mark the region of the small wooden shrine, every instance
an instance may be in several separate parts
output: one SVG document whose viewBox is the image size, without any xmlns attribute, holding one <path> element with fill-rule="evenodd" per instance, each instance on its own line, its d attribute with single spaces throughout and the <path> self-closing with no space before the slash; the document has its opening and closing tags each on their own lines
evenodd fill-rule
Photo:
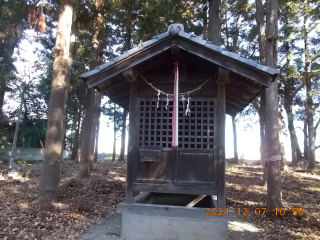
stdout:
<svg viewBox="0 0 320 240">
<path fill-rule="evenodd" d="M 241 111 L 265 88 L 278 76 L 278 70 L 265 66 L 236 54 L 223 49 L 184 31 L 183 24 L 172 24 L 167 31 L 107 62 L 92 70 L 81 75 L 90 88 L 93 87 L 119 105 L 129 110 L 129 134 L 125 204 L 134 204 L 134 192 L 168 193 L 198 195 L 212 195 L 217 196 L 217 207 L 225 208 L 226 204 L 225 185 L 225 114 L 234 115 Z"/>
</svg>

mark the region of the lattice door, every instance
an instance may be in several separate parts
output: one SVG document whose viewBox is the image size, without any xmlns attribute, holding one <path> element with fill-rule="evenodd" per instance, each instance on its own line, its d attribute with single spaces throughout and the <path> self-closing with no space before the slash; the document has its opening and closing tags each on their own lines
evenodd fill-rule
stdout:
<svg viewBox="0 0 320 240">
<path fill-rule="evenodd" d="M 189 116 L 185 116 L 185 111 L 187 104 L 186 102 L 183 104 L 180 98 L 179 105 L 179 149 L 214 149 L 214 99 L 191 99 L 190 105 L 191 113 Z M 157 103 L 156 99 L 140 99 L 139 140 L 139 147 L 148 146 L 161 146 L 164 148 L 171 148 L 172 144 L 172 106 L 173 102 L 171 98 L 166 110 L 166 99 L 162 99 L 159 103 L 159 108 L 156 107 Z"/>
</svg>

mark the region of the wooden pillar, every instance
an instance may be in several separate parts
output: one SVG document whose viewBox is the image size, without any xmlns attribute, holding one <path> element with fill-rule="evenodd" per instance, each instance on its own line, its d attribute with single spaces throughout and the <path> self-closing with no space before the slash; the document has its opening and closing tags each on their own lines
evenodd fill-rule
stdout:
<svg viewBox="0 0 320 240">
<path fill-rule="evenodd" d="M 125 203 L 129 204 L 133 202 L 133 187 L 135 171 L 135 165 L 137 164 L 138 156 L 138 121 L 139 111 L 137 98 L 138 88 L 138 84 L 136 80 L 136 76 L 133 71 L 134 70 L 130 69 L 122 73 L 123 75 L 130 84 L 130 91 L 129 114 L 129 133 L 128 146 L 127 167 L 126 188 L 125 199 Z"/>
<path fill-rule="evenodd" d="M 217 207 L 224 209 L 226 208 L 226 194 L 225 171 L 225 122 L 226 106 L 225 85 L 227 81 L 229 75 L 229 71 L 220 67 L 218 76 L 217 81 L 217 120 L 218 118 L 217 125 L 217 151 L 218 151 L 217 155 L 218 159 L 217 168 Z"/>
</svg>

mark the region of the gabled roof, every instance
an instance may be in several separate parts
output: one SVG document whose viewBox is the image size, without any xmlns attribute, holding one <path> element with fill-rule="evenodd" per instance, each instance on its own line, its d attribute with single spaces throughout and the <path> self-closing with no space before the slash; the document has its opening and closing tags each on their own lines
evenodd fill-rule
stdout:
<svg viewBox="0 0 320 240">
<path fill-rule="evenodd" d="M 231 96 L 233 98 L 231 105 L 234 105 L 233 113 L 240 111 L 259 94 L 262 89 L 269 86 L 271 82 L 275 80 L 279 74 L 278 70 L 258 63 L 255 61 L 242 57 L 239 55 L 225 50 L 220 47 L 215 45 L 208 41 L 200 39 L 195 36 L 184 31 L 183 25 L 179 24 L 171 24 L 166 32 L 158 35 L 148 41 L 143 43 L 136 47 L 125 52 L 121 55 L 112 59 L 96 68 L 80 75 L 87 83 L 90 88 L 95 87 L 103 94 L 107 95 L 112 100 L 124 107 L 127 107 L 129 101 L 124 101 L 125 97 L 121 95 L 121 99 L 117 99 L 121 94 L 119 96 L 119 90 L 115 91 L 111 90 L 118 84 L 122 83 L 122 88 L 129 99 L 128 92 L 129 84 L 125 82 L 121 74 L 125 70 L 145 64 L 149 64 L 158 60 L 166 54 L 165 52 L 173 47 L 177 47 L 188 53 L 203 59 L 211 64 L 225 68 L 230 70 L 233 75 L 235 85 L 230 86 L 230 90 L 239 91 L 239 86 L 244 88 L 247 98 L 238 102 L 237 98 Z"/>
</svg>

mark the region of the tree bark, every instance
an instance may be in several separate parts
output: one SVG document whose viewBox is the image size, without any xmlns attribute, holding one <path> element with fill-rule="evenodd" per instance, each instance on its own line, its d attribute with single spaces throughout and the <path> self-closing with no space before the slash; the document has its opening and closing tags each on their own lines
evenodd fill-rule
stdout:
<svg viewBox="0 0 320 240">
<path fill-rule="evenodd" d="M 236 29 L 233 39 L 232 52 L 236 53 L 237 49 L 237 44 L 239 35 L 241 20 L 241 16 L 242 16 L 241 12 L 239 12 L 237 18 Z"/>
<path fill-rule="evenodd" d="M 94 110 L 92 118 L 93 118 L 92 121 L 93 121 L 92 126 L 93 128 L 91 132 L 91 143 L 92 141 L 90 152 L 92 153 L 89 155 L 93 155 L 92 162 L 91 160 L 90 165 L 89 169 L 92 170 L 93 170 L 93 164 L 95 160 L 95 150 L 98 149 L 96 146 L 98 143 L 97 139 L 98 131 L 97 127 L 98 125 L 100 114 L 101 96 L 102 95 L 98 92 L 96 92 L 94 106 Z"/>
<path fill-rule="evenodd" d="M 99 111 L 99 116 L 97 124 L 96 134 L 95 145 L 94 160 L 95 164 L 98 160 L 98 142 L 99 138 L 100 122 L 100 113 Z"/>
<path fill-rule="evenodd" d="M 94 113 L 95 89 L 92 88 L 87 90 L 85 109 L 83 120 L 82 128 L 81 130 L 82 138 L 89 136 L 88 139 L 82 139 L 81 144 L 81 152 L 79 168 L 78 175 L 80 179 L 85 178 L 89 176 L 90 166 L 91 162 L 92 162 L 94 157 L 91 151 L 93 143 L 91 138 L 92 134 L 93 126 L 93 121 L 92 117 Z"/>
<path fill-rule="evenodd" d="M 39 189 L 39 201 L 47 203 L 57 199 L 58 195 L 58 190 L 60 179 L 60 165 L 63 158 L 62 151 L 63 151 L 64 123 L 65 118 L 64 114 L 66 91 L 68 85 L 67 78 L 68 69 L 72 66 L 69 65 L 69 54 L 73 9 L 73 1 L 69 0 L 61 0 L 59 6 L 59 17 L 57 29 L 57 34 L 55 46 L 55 55 L 53 65 L 53 71 L 51 89 L 46 138 L 44 158 L 40 180 Z"/>
<path fill-rule="evenodd" d="M 113 119 L 114 127 L 114 135 L 113 150 L 112 161 L 115 161 L 116 153 L 116 134 L 117 132 L 116 129 L 117 131 L 116 126 L 116 118 L 115 107 L 115 103 L 113 104 L 114 106 L 114 115 Z"/>
<path fill-rule="evenodd" d="M 281 161 L 281 170 L 282 168 L 282 171 L 287 164 L 287 160 L 284 146 L 283 137 L 284 139 L 283 130 L 283 124 L 282 119 L 283 119 L 280 108 L 279 109 L 278 113 L 279 129 L 279 141 L 280 145 Z"/>
<path fill-rule="evenodd" d="M 237 164 L 238 162 L 238 156 L 237 141 L 237 132 L 236 127 L 235 116 L 232 116 L 233 133 L 234 145 L 234 160 Z"/>
<path fill-rule="evenodd" d="M 315 152 L 315 141 L 314 132 L 313 111 L 312 86 L 311 81 L 311 77 L 310 75 L 311 71 L 310 52 L 309 54 L 308 42 L 309 40 L 308 35 L 307 10 L 306 10 L 309 5 L 309 0 L 305 0 L 304 3 L 304 36 L 305 58 L 305 83 L 306 87 L 307 105 L 306 118 L 308 126 L 308 137 L 309 143 L 308 145 L 309 149 L 308 153 L 309 165 L 309 169 L 316 169 Z"/>
<path fill-rule="evenodd" d="M 221 0 L 210 0 L 209 3 L 209 22 L 208 39 L 214 44 L 218 46 L 220 45 L 221 31 Z"/>
<path fill-rule="evenodd" d="M 305 119 L 303 132 L 304 134 L 304 158 L 305 160 L 309 160 L 309 155 L 308 140 L 308 126 L 306 122 L 306 121 Z"/>
<path fill-rule="evenodd" d="M 3 107 L 4 103 L 5 91 L 1 86 L 0 89 L 0 124 L 3 120 Z"/>
<path fill-rule="evenodd" d="M 82 117 L 80 128 L 79 138 L 78 143 L 78 147 L 77 151 L 76 160 L 79 164 L 80 163 L 81 157 L 81 153 L 82 139 L 83 135 L 82 133 L 83 119 Z"/>
<path fill-rule="evenodd" d="M 89 176 L 90 165 L 93 161 L 94 157 L 94 151 L 93 153 L 94 145 L 94 141 L 92 141 L 92 133 L 95 128 L 93 116 L 95 112 L 95 106 L 96 90 L 93 88 L 88 89 L 86 99 L 85 110 L 83 120 L 82 133 L 82 137 L 89 136 L 89 142 L 82 140 L 81 147 L 81 155 L 78 175 L 81 179 Z M 98 64 L 98 58 L 99 54 L 98 51 L 99 41 L 98 37 L 103 22 L 101 13 L 100 13 L 99 8 L 95 15 L 93 23 L 92 43 L 90 55 L 90 69 L 95 68 Z"/>
<path fill-rule="evenodd" d="M 262 2 L 262 0 L 255 0 L 256 4 L 256 19 L 258 30 L 259 47 L 259 51 L 260 61 L 262 64 L 266 64 L 266 40 L 264 22 L 264 10 Z"/>
<path fill-rule="evenodd" d="M 71 159 L 74 160 L 76 159 L 78 150 L 79 142 L 80 129 L 81 123 L 80 124 L 81 120 L 81 109 L 79 108 L 77 115 L 77 123 L 76 127 L 75 136 L 74 142 L 72 150 Z"/>
<path fill-rule="evenodd" d="M 260 62 L 263 64 L 266 64 L 266 40 L 264 22 L 264 11 L 263 7 L 262 0 L 255 0 L 256 4 L 256 20 L 258 29 L 259 49 Z M 259 114 L 260 132 L 260 150 L 261 160 L 263 163 L 266 158 L 267 160 L 266 147 L 265 124 L 266 118 L 266 94 L 264 90 L 261 92 L 260 103 L 260 108 L 258 114 Z M 263 167 L 264 171 L 263 178 L 265 184 L 266 184 L 267 174 L 267 169 L 265 165 Z"/>
<path fill-rule="evenodd" d="M 278 82 L 274 80 L 266 90 L 266 129 L 265 133 L 267 142 L 267 150 L 268 158 L 280 155 L 279 131 L 278 114 L 278 108 L 279 104 L 278 99 Z M 278 0 L 267 0 L 266 17 L 266 65 L 272 67 L 277 68 L 278 39 Z M 273 161 L 267 163 L 268 168 L 267 181 L 267 210 L 268 214 L 274 214 L 274 209 L 277 208 L 282 207 L 281 188 L 281 161 Z"/>
<path fill-rule="evenodd" d="M 264 89 L 261 93 L 260 102 L 259 115 L 260 133 L 260 154 L 261 160 L 263 163 L 266 158 L 267 160 L 266 141 L 265 130 L 266 112 L 266 94 Z M 263 180 L 264 184 L 266 184 L 267 178 L 267 169 L 265 165 L 263 165 Z"/>
<path fill-rule="evenodd" d="M 208 39 L 208 24 L 207 9 L 208 9 L 207 6 L 207 1 L 205 1 L 206 6 L 203 9 L 203 17 L 202 15 L 203 21 L 203 39 L 206 40 Z"/>
<path fill-rule="evenodd" d="M 284 102 L 284 107 L 286 111 L 287 114 L 288 128 L 290 136 L 291 146 L 292 164 L 292 166 L 297 166 L 297 160 L 298 162 L 297 153 L 297 145 L 295 132 L 293 120 L 292 104 L 290 105 L 288 102 L 287 104 L 285 99 Z M 288 101 L 290 102 L 290 100 Z M 292 102 L 291 100 L 291 104 Z"/>
<path fill-rule="evenodd" d="M 297 138 L 295 130 L 294 133 L 294 137 L 296 144 L 296 148 L 297 160 L 299 160 L 303 159 L 303 154 L 302 154 Z"/>
<path fill-rule="evenodd" d="M 126 123 L 127 115 L 127 111 L 125 110 L 123 110 L 122 122 L 122 126 L 121 143 L 121 148 L 120 155 L 118 160 L 120 161 L 124 161 L 125 160 L 124 156 L 125 148 L 126 129 Z"/>
</svg>

